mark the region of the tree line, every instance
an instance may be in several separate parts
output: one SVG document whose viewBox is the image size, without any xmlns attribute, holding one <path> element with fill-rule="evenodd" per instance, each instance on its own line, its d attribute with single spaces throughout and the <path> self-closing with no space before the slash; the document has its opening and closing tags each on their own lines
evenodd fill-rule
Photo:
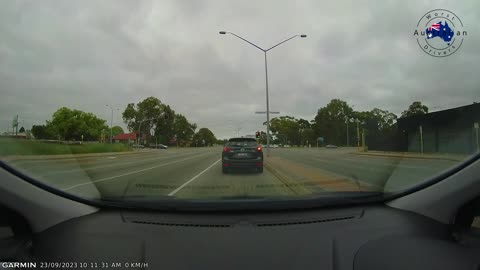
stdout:
<svg viewBox="0 0 480 270">
<path fill-rule="evenodd" d="M 197 126 L 195 123 L 190 123 L 184 115 L 177 113 L 168 105 L 161 102 L 158 98 L 153 97 L 149 97 L 136 104 L 131 103 L 127 105 L 122 114 L 123 120 L 127 126 L 129 132 L 137 133 L 140 136 L 146 135 L 149 142 L 155 142 L 165 144 L 171 144 L 173 139 L 177 145 L 184 146 L 208 146 L 219 142 L 211 130 L 207 128 L 201 128 L 196 132 Z M 110 135 L 110 130 L 106 120 L 101 119 L 91 113 L 65 107 L 62 107 L 53 114 L 51 119 L 46 121 L 45 125 L 33 125 L 31 131 L 36 139 L 41 139 L 75 141 L 105 141 Z M 114 126 L 112 130 L 113 137 L 125 131 L 119 126 Z"/>
<path fill-rule="evenodd" d="M 308 120 L 291 116 L 286 116 L 276 117 L 270 120 L 271 139 L 273 143 L 280 144 L 303 145 L 315 145 L 320 137 L 321 139 L 320 143 L 342 146 L 348 145 L 353 146 L 361 139 L 361 133 L 366 132 L 364 134 L 370 138 L 387 138 L 396 134 L 396 129 L 397 115 L 391 112 L 377 108 L 367 111 L 355 111 L 352 106 L 345 101 L 338 99 L 333 99 L 324 107 L 319 108 L 313 120 Z M 414 101 L 399 117 L 407 117 L 415 115 L 428 113 L 428 107 L 418 101 Z M 260 141 L 266 143 L 266 134 L 262 131 Z"/>
<path fill-rule="evenodd" d="M 351 105 L 339 99 L 333 99 L 324 107 L 319 108 L 314 118 L 310 120 L 288 116 L 276 117 L 270 120 L 271 138 L 272 143 L 298 145 L 316 144 L 318 138 L 322 138 L 324 144 L 347 145 L 356 145 L 359 139 L 359 131 L 365 132 L 368 137 L 383 138 L 389 137 L 396 133 L 396 126 L 397 116 L 389 111 L 376 108 L 369 111 L 355 111 Z M 128 103 L 121 116 L 129 131 L 141 135 L 146 135 L 150 143 L 155 142 L 165 144 L 170 144 L 174 143 L 180 146 L 205 146 L 224 143 L 224 141 L 218 140 L 210 129 L 203 127 L 197 131 L 197 125 L 189 121 L 184 115 L 177 113 L 167 104 L 162 103 L 158 98 L 149 97 L 136 104 Z M 92 113 L 84 112 L 80 110 L 60 107 L 44 125 L 34 125 L 31 130 L 35 138 L 76 141 L 103 141 L 110 136 L 110 129 L 105 120 L 99 118 Z M 428 107 L 416 100 L 399 117 L 404 117 L 428 113 Z M 120 126 L 116 126 L 111 129 L 114 136 L 125 132 Z M 266 143 L 266 133 L 261 131 L 260 143 Z"/>
<path fill-rule="evenodd" d="M 218 143 L 218 140 L 210 129 L 204 127 L 196 131 L 197 127 L 196 123 L 190 123 L 184 115 L 176 113 L 170 106 L 161 102 L 158 98 L 153 97 L 149 97 L 136 104 L 132 103 L 128 104 L 122 115 L 124 121 L 130 131 L 133 132 L 138 131 L 142 134 L 146 134 L 153 138 L 158 142 L 164 144 L 168 144 L 174 139 L 176 144 L 183 146 L 206 146 Z"/>
</svg>

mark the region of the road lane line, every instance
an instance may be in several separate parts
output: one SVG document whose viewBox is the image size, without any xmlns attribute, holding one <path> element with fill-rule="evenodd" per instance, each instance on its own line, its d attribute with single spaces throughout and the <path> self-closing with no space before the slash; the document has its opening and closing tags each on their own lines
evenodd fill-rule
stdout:
<svg viewBox="0 0 480 270">
<path fill-rule="evenodd" d="M 154 169 L 160 167 L 169 165 L 177 163 L 195 158 L 207 155 L 212 153 L 208 153 L 200 155 L 199 155 L 179 160 L 167 163 L 160 164 L 155 166 L 143 169 L 130 172 L 119 175 L 114 176 L 101 179 L 83 183 L 77 184 L 67 188 L 61 189 L 64 191 L 72 189 L 81 186 L 95 183 L 114 179 L 129 175 Z"/>
<path fill-rule="evenodd" d="M 179 155 L 173 156 L 163 156 L 135 161 L 127 160 L 123 162 L 123 161 L 112 163 L 110 163 L 103 165 L 92 166 L 88 167 L 88 166 L 67 170 L 61 170 L 40 174 L 40 176 L 44 177 L 46 176 L 62 174 L 80 171 L 80 172 L 89 171 L 93 170 L 106 168 L 111 167 L 117 167 L 125 165 L 140 165 L 147 162 L 166 159 L 174 157 L 180 157 L 189 155 L 195 153 L 193 152 L 189 153 L 183 153 Z M 78 163 L 74 165 L 79 165 Z"/>
<path fill-rule="evenodd" d="M 174 195 L 183 188 L 187 185 L 192 182 L 199 177 L 204 173 L 210 169 L 212 167 L 218 163 L 222 159 L 219 159 L 216 161 L 204 170 L 189 180 L 173 191 L 168 194 L 168 196 L 172 196 Z"/>
</svg>

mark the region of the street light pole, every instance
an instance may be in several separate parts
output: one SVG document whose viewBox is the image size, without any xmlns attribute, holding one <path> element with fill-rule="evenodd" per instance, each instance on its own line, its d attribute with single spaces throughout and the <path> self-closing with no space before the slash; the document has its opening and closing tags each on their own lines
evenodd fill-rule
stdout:
<svg viewBox="0 0 480 270">
<path fill-rule="evenodd" d="M 267 51 L 264 51 L 265 67 L 266 88 L 266 106 L 267 126 L 267 157 L 269 157 L 270 151 L 270 117 L 269 104 L 268 77 L 267 55 Z"/>
<path fill-rule="evenodd" d="M 347 147 L 349 147 L 349 120 L 351 119 L 347 119 L 346 125 L 347 131 L 346 133 L 347 137 Z"/>
<path fill-rule="evenodd" d="M 356 122 L 357 124 L 357 148 L 359 149 L 357 149 L 359 152 L 360 148 L 360 132 L 359 125 L 359 121 L 358 118 Z"/>
<path fill-rule="evenodd" d="M 264 52 L 265 69 L 266 85 L 266 104 L 267 110 L 266 108 L 267 120 L 267 157 L 269 156 L 270 152 L 270 125 L 269 120 L 270 122 L 269 100 L 268 77 L 267 52 L 280 45 L 292 39 L 298 37 L 305 38 L 308 36 L 304 34 L 300 35 L 295 35 L 282 41 L 275 45 L 267 49 L 264 49 L 259 46 L 240 36 L 235 34 L 235 33 L 224 31 L 220 31 L 219 34 L 230 34 L 246 42 L 260 50 Z"/>
<path fill-rule="evenodd" d="M 113 113 L 114 109 L 117 109 L 107 104 L 106 107 L 107 107 L 111 110 L 111 114 L 110 129 L 110 144 L 112 144 L 113 134 Z"/>
</svg>

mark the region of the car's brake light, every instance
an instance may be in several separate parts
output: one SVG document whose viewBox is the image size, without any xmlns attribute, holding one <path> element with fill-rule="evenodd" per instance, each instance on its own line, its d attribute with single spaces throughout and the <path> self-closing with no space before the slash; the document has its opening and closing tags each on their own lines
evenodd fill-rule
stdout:
<svg viewBox="0 0 480 270">
<path fill-rule="evenodd" d="M 262 147 L 260 146 L 255 149 L 259 152 L 262 152 Z"/>
<path fill-rule="evenodd" d="M 223 148 L 223 152 L 230 152 L 231 148 L 226 146 L 226 147 Z"/>
</svg>

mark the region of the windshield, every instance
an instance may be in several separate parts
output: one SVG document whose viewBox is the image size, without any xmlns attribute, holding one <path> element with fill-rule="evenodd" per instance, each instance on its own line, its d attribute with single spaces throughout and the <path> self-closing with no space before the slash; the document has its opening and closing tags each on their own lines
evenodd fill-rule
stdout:
<svg viewBox="0 0 480 270">
<path fill-rule="evenodd" d="M 228 146 L 239 147 L 254 147 L 258 145 L 257 141 L 254 139 L 245 139 L 239 138 L 241 139 L 230 139 L 226 145 Z"/>
<path fill-rule="evenodd" d="M 433 8 L 429 2 L 409 1 L 301 1 L 290 2 L 264 1 L 254 3 L 235 1 L 1 1 L 0 6 L 0 107 L 1 117 L 0 156 L 4 165 L 60 192 L 92 201 L 114 201 L 126 205 L 135 200 L 152 203 L 196 201 L 222 202 L 319 200 L 338 202 L 375 195 L 391 195 L 417 187 L 461 164 L 480 150 L 480 79 L 473 74 L 480 66 L 477 15 L 479 1 L 443 1 Z"/>
</svg>

